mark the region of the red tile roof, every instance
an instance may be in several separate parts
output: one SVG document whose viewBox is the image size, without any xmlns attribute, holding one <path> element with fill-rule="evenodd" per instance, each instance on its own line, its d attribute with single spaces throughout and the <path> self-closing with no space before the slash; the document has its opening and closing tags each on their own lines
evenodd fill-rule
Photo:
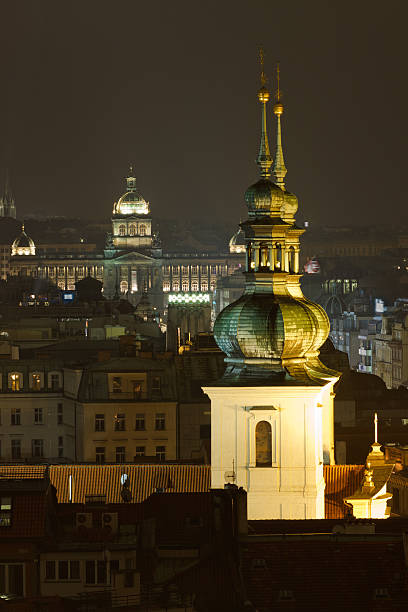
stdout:
<svg viewBox="0 0 408 612">
<path fill-rule="evenodd" d="M 344 518 L 346 514 L 346 507 L 343 500 L 346 497 L 353 494 L 358 488 L 363 476 L 364 466 L 360 465 L 324 465 L 324 477 L 326 485 L 325 494 L 325 519 L 337 519 Z"/>
<path fill-rule="evenodd" d="M 157 465 L 119 465 L 57 465 L 49 466 L 48 471 L 51 482 L 57 490 L 57 498 L 60 503 L 69 503 L 69 476 L 72 476 L 73 503 L 85 503 L 85 495 L 106 495 L 106 503 L 122 503 L 120 478 L 124 472 L 128 475 L 133 504 L 139 503 L 147 498 L 158 489 L 163 489 L 166 493 L 205 492 L 211 488 L 211 469 L 209 465 L 183 465 L 179 464 Z M 325 512 L 326 518 L 339 519 L 344 518 L 346 509 L 343 499 L 356 491 L 362 479 L 364 465 L 324 465 L 324 476 L 326 484 L 325 499 L 326 497 Z M 43 478 L 46 474 L 47 466 L 1 466 L 0 471 L 0 478 Z"/>
</svg>

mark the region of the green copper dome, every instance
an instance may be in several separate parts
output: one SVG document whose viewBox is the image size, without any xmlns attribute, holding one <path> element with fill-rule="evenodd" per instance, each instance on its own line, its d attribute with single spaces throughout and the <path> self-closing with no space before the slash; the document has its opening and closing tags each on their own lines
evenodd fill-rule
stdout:
<svg viewBox="0 0 408 612">
<path fill-rule="evenodd" d="M 261 214 L 269 215 L 273 213 L 279 214 L 284 201 L 284 193 L 281 188 L 266 178 L 262 178 L 246 190 L 245 199 L 249 213 L 252 216 Z"/>
<path fill-rule="evenodd" d="M 214 328 L 214 337 L 219 347 L 229 358 L 242 359 L 264 359 L 277 361 L 306 358 L 317 355 L 319 348 L 327 338 L 330 328 L 329 320 L 322 307 L 309 301 L 303 297 L 294 297 L 287 291 L 277 295 L 271 292 L 254 291 L 249 286 L 245 293 L 235 302 L 226 307 L 218 316 Z"/>
</svg>

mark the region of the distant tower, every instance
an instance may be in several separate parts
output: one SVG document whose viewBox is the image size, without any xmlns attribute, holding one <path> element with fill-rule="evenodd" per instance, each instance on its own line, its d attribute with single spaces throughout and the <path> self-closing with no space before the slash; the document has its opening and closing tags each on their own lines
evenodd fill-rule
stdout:
<svg viewBox="0 0 408 612">
<path fill-rule="evenodd" d="M 211 468 L 213 488 L 220 488 L 231 480 L 248 491 L 248 519 L 301 519 L 324 518 L 324 490 L 323 463 L 334 463 L 333 400 L 333 385 L 338 379 L 338 373 L 328 369 L 319 360 L 319 349 L 329 334 L 329 321 L 324 309 L 303 297 L 299 282 L 299 237 L 304 231 L 296 225 L 294 217 L 298 207 L 297 197 L 286 190 L 284 180 L 286 173 L 282 149 L 280 120 L 284 110 L 279 89 L 274 111 L 277 118 L 277 149 L 273 169 L 276 183 L 270 180 L 272 162 L 267 135 L 266 108 L 270 95 L 267 89 L 262 60 L 261 85 L 258 96 L 262 111 L 260 148 L 257 161 L 262 177 L 248 189 L 245 196 L 249 219 L 241 224 L 246 241 L 245 293 L 221 312 L 215 322 L 214 335 L 217 344 L 226 355 L 226 370 L 222 379 L 204 388 L 211 400 Z"/>
<path fill-rule="evenodd" d="M 137 187 L 136 180 L 132 166 L 130 166 L 129 173 L 126 179 L 126 191 L 114 205 L 113 209 L 112 224 L 112 239 L 114 248 L 119 250 L 148 249 L 152 247 L 152 237 L 150 211 L 149 204 L 141 195 Z"/>
<path fill-rule="evenodd" d="M 16 210 L 14 197 L 11 190 L 8 170 L 6 170 L 5 182 L 4 187 L 3 195 L 0 199 L 0 217 L 7 217 L 16 218 Z"/>
</svg>

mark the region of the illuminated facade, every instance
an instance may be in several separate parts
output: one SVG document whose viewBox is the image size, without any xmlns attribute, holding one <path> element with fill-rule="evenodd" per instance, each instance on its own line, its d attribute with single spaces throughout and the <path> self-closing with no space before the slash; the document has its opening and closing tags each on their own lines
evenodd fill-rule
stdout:
<svg viewBox="0 0 408 612">
<path fill-rule="evenodd" d="M 323 464 L 334 463 L 333 416 L 333 385 L 338 379 L 338 373 L 326 368 L 319 359 L 319 349 L 329 334 L 329 321 L 323 309 L 303 296 L 299 283 L 299 238 L 303 231 L 296 226 L 294 216 L 298 208 L 297 197 L 287 191 L 284 182 L 286 171 L 281 142 L 281 117 L 283 110 L 279 94 L 274 109 L 277 121 L 276 153 L 273 168 L 275 183 L 270 180 L 272 161 L 269 150 L 266 122 L 266 108 L 269 97 L 264 78 L 258 96 L 262 109 L 261 143 L 257 162 L 261 173 L 261 179 L 248 189 L 245 197 L 248 209 L 248 220 L 241 224 L 246 240 L 246 277 L 244 294 L 220 313 L 214 325 L 214 338 L 226 357 L 227 367 L 223 378 L 216 383 L 203 389 L 211 399 L 212 438 L 211 447 L 212 488 L 222 488 L 228 481 L 244 487 L 248 494 L 248 519 L 291 519 L 324 518 L 324 491 Z"/>
</svg>

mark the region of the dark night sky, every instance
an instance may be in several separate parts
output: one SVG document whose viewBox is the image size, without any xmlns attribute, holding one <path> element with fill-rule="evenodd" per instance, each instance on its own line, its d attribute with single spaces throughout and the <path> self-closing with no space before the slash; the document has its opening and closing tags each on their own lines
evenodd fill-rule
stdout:
<svg viewBox="0 0 408 612">
<path fill-rule="evenodd" d="M 325 1 L 223 0 L 190 1 L 88 0 L 2 0 L 0 11 L 1 26 L 0 49 L 0 167 L 10 166 L 19 214 L 38 213 L 104 218 L 110 215 L 113 199 L 123 191 L 122 180 L 130 161 L 134 163 L 141 192 L 151 202 L 153 214 L 160 217 L 186 217 L 223 222 L 237 219 L 244 214 L 243 194 L 247 186 L 257 179 L 256 157 L 259 137 L 260 111 L 256 96 L 258 85 L 257 47 L 264 44 L 267 74 L 272 77 L 276 60 L 280 60 L 285 105 L 284 140 L 288 187 L 299 196 L 302 217 L 318 224 L 408 223 L 406 164 L 408 91 L 407 78 L 406 1 Z M 270 104 L 269 130 L 273 139 L 273 117 Z"/>
</svg>

